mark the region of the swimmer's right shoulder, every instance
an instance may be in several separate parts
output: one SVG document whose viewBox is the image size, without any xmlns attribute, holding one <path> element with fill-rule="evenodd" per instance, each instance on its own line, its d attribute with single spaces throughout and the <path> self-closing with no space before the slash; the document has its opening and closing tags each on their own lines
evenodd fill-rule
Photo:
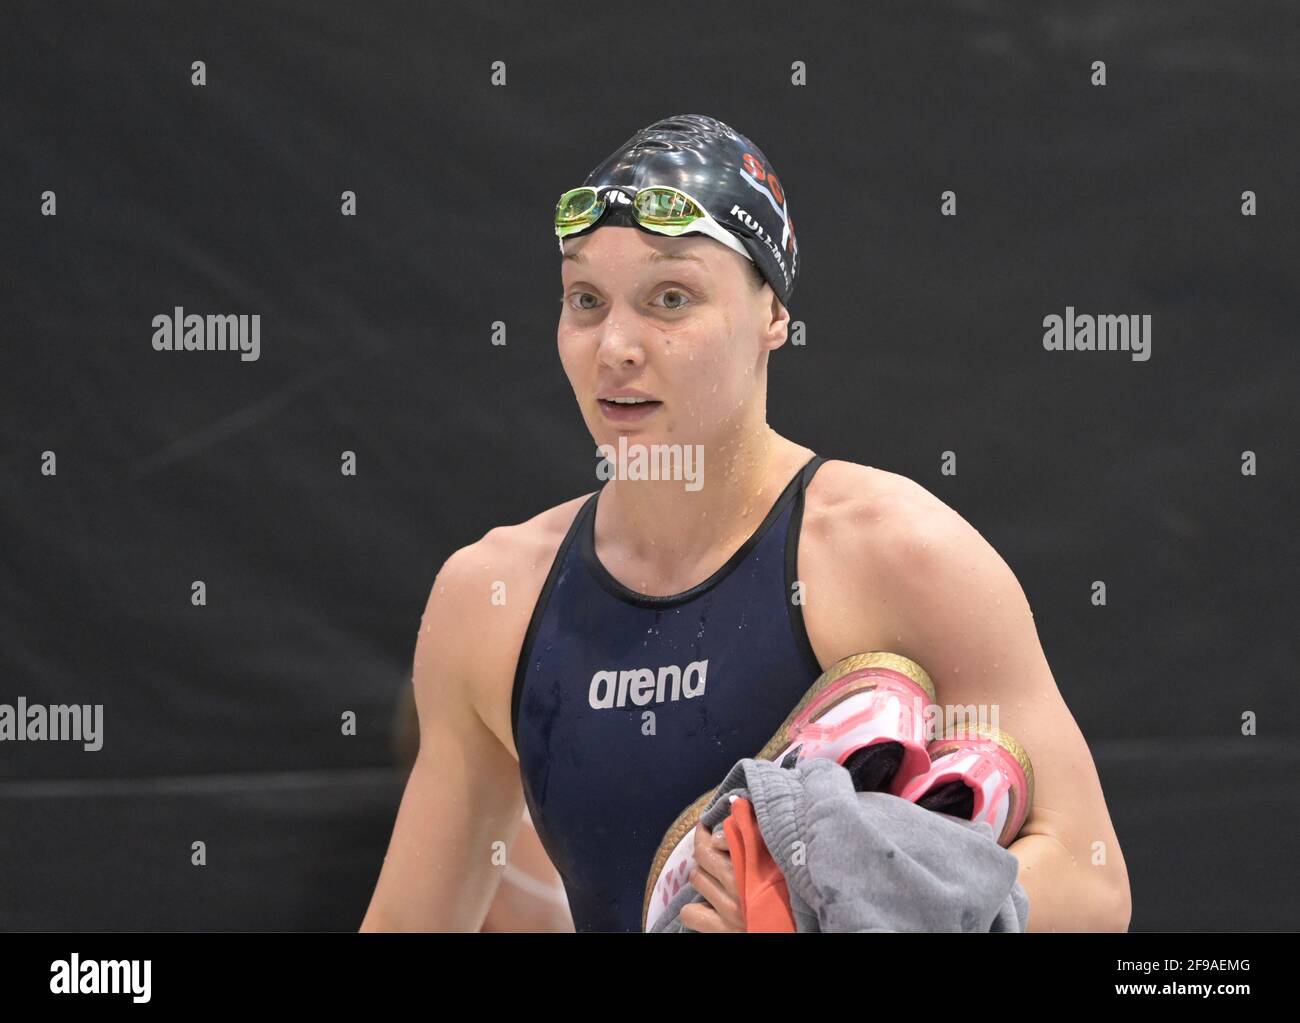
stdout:
<svg viewBox="0 0 1300 1023">
<path fill-rule="evenodd" d="M 585 494 L 543 511 L 529 519 L 519 523 L 494 527 L 484 534 L 480 539 L 457 550 L 448 558 L 443 568 L 462 585 L 474 585 L 473 581 L 490 577 L 493 581 L 527 583 L 535 578 L 539 592 L 559 547 L 582 506 L 591 495 Z"/>
<path fill-rule="evenodd" d="M 455 674 L 461 678 L 482 718 L 508 748 L 513 749 L 510 733 L 510 700 L 515 671 L 529 621 L 561 543 L 590 493 L 543 511 L 522 523 L 493 527 L 478 540 L 454 551 L 444 562 L 434 581 L 421 627 L 422 635 L 431 629 L 455 665 Z"/>
</svg>

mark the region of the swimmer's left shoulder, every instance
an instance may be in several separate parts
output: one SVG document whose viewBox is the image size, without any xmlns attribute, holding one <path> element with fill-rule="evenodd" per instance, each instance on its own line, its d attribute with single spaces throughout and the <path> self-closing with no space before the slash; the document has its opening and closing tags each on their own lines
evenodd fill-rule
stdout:
<svg viewBox="0 0 1300 1023">
<path fill-rule="evenodd" d="M 918 483 L 905 476 L 875 467 L 836 459 L 828 460 L 819 468 L 807 488 L 805 516 L 823 519 L 829 525 L 850 526 L 859 531 L 871 531 L 877 524 L 895 528 L 915 519 L 956 514 L 945 503 Z"/>
<path fill-rule="evenodd" d="M 973 529 L 956 511 L 922 485 L 905 476 L 882 469 L 841 460 L 829 460 L 820 467 L 808 487 L 803 529 L 850 557 L 858 556 L 878 564 L 901 562 L 904 566 L 910 559 L 928 559 L 959 543 L 970 542 Z"/>
</svg>

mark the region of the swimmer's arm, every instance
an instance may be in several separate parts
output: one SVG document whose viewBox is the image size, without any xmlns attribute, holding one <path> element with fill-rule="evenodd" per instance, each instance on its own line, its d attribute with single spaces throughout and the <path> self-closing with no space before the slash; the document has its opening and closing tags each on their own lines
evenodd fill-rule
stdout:
<svg viewBox="0 0 1300 1023">
<path fill-rule="evenodd" d="M 517 762 L 481 718 L 471 699 L 472 641 L 482 633 L 472 623 L 473 609 L 483 603 L 468 596 L 469 572 L 462 550 L 448 559 L 432 588 L 415 649 L 413 682 L 420 727 L 420 748 L 401 801 L 389 848 L 369 907 L 361 925 L 361 931 L 479 931 L 500 883 L 506 853 L 513 843 L 522 819 L 523 799 Z"/>
<path fill-rule="evenodd" d="M 906 513 L 892 517 L 886 538 L 873 538 L 876 565 L 885 549 L 889 601 L 896 651 L 917 661 L 933 676 L 941 705 L 998 705 L 999 727 L 1021 742 L 1035 770 L 1035 799 L 1019 837 L 1008 848 L 1020 861 L 1019 879 L 1029 898 L 1029 931 L 1128 930 L 1132 902 L 1126 868 L 1089 749 L 1051 674 L 1025 594 L 1008 565 L 971 525 L 929 494 L 925 500 L 909 501 Z"/>
</svg>

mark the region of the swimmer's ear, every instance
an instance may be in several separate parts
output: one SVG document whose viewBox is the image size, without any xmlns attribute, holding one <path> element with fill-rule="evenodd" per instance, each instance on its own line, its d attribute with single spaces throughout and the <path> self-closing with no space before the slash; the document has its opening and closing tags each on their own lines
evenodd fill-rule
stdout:
<svg viewBox="0 0 1300 1023">
<path fill-rule="evenodd" d="M 790 319 L 789 312 L 768 284 L 764 282 L 770 296 L 770 301 L 767 314 L 768 318 L 763 333 L 764 344 L 769 351 L 777 349 L 786 343 L 789 335 Z"/>
</svg>

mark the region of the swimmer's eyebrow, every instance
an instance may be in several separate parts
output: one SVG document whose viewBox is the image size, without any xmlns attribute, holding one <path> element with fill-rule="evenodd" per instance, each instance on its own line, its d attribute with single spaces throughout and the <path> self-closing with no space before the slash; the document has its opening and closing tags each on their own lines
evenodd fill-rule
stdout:
<svg viewBox="0 0 1300 1023">
<path fill-rule="evenodd" d="M 704 260 L 697 256 L 688 254 L 668 253 L 655 250 L 650 253 L 643 262 L 650 263 L 669 261 L 689 261 L 694 262 L 707 269 L 707 265 Z M 575 252 L 565 252 L 562 257 L 562 262 L 569 261 L 579 264 L 585 264 L 587 261 L 582 251 Z"/>
</svg>

